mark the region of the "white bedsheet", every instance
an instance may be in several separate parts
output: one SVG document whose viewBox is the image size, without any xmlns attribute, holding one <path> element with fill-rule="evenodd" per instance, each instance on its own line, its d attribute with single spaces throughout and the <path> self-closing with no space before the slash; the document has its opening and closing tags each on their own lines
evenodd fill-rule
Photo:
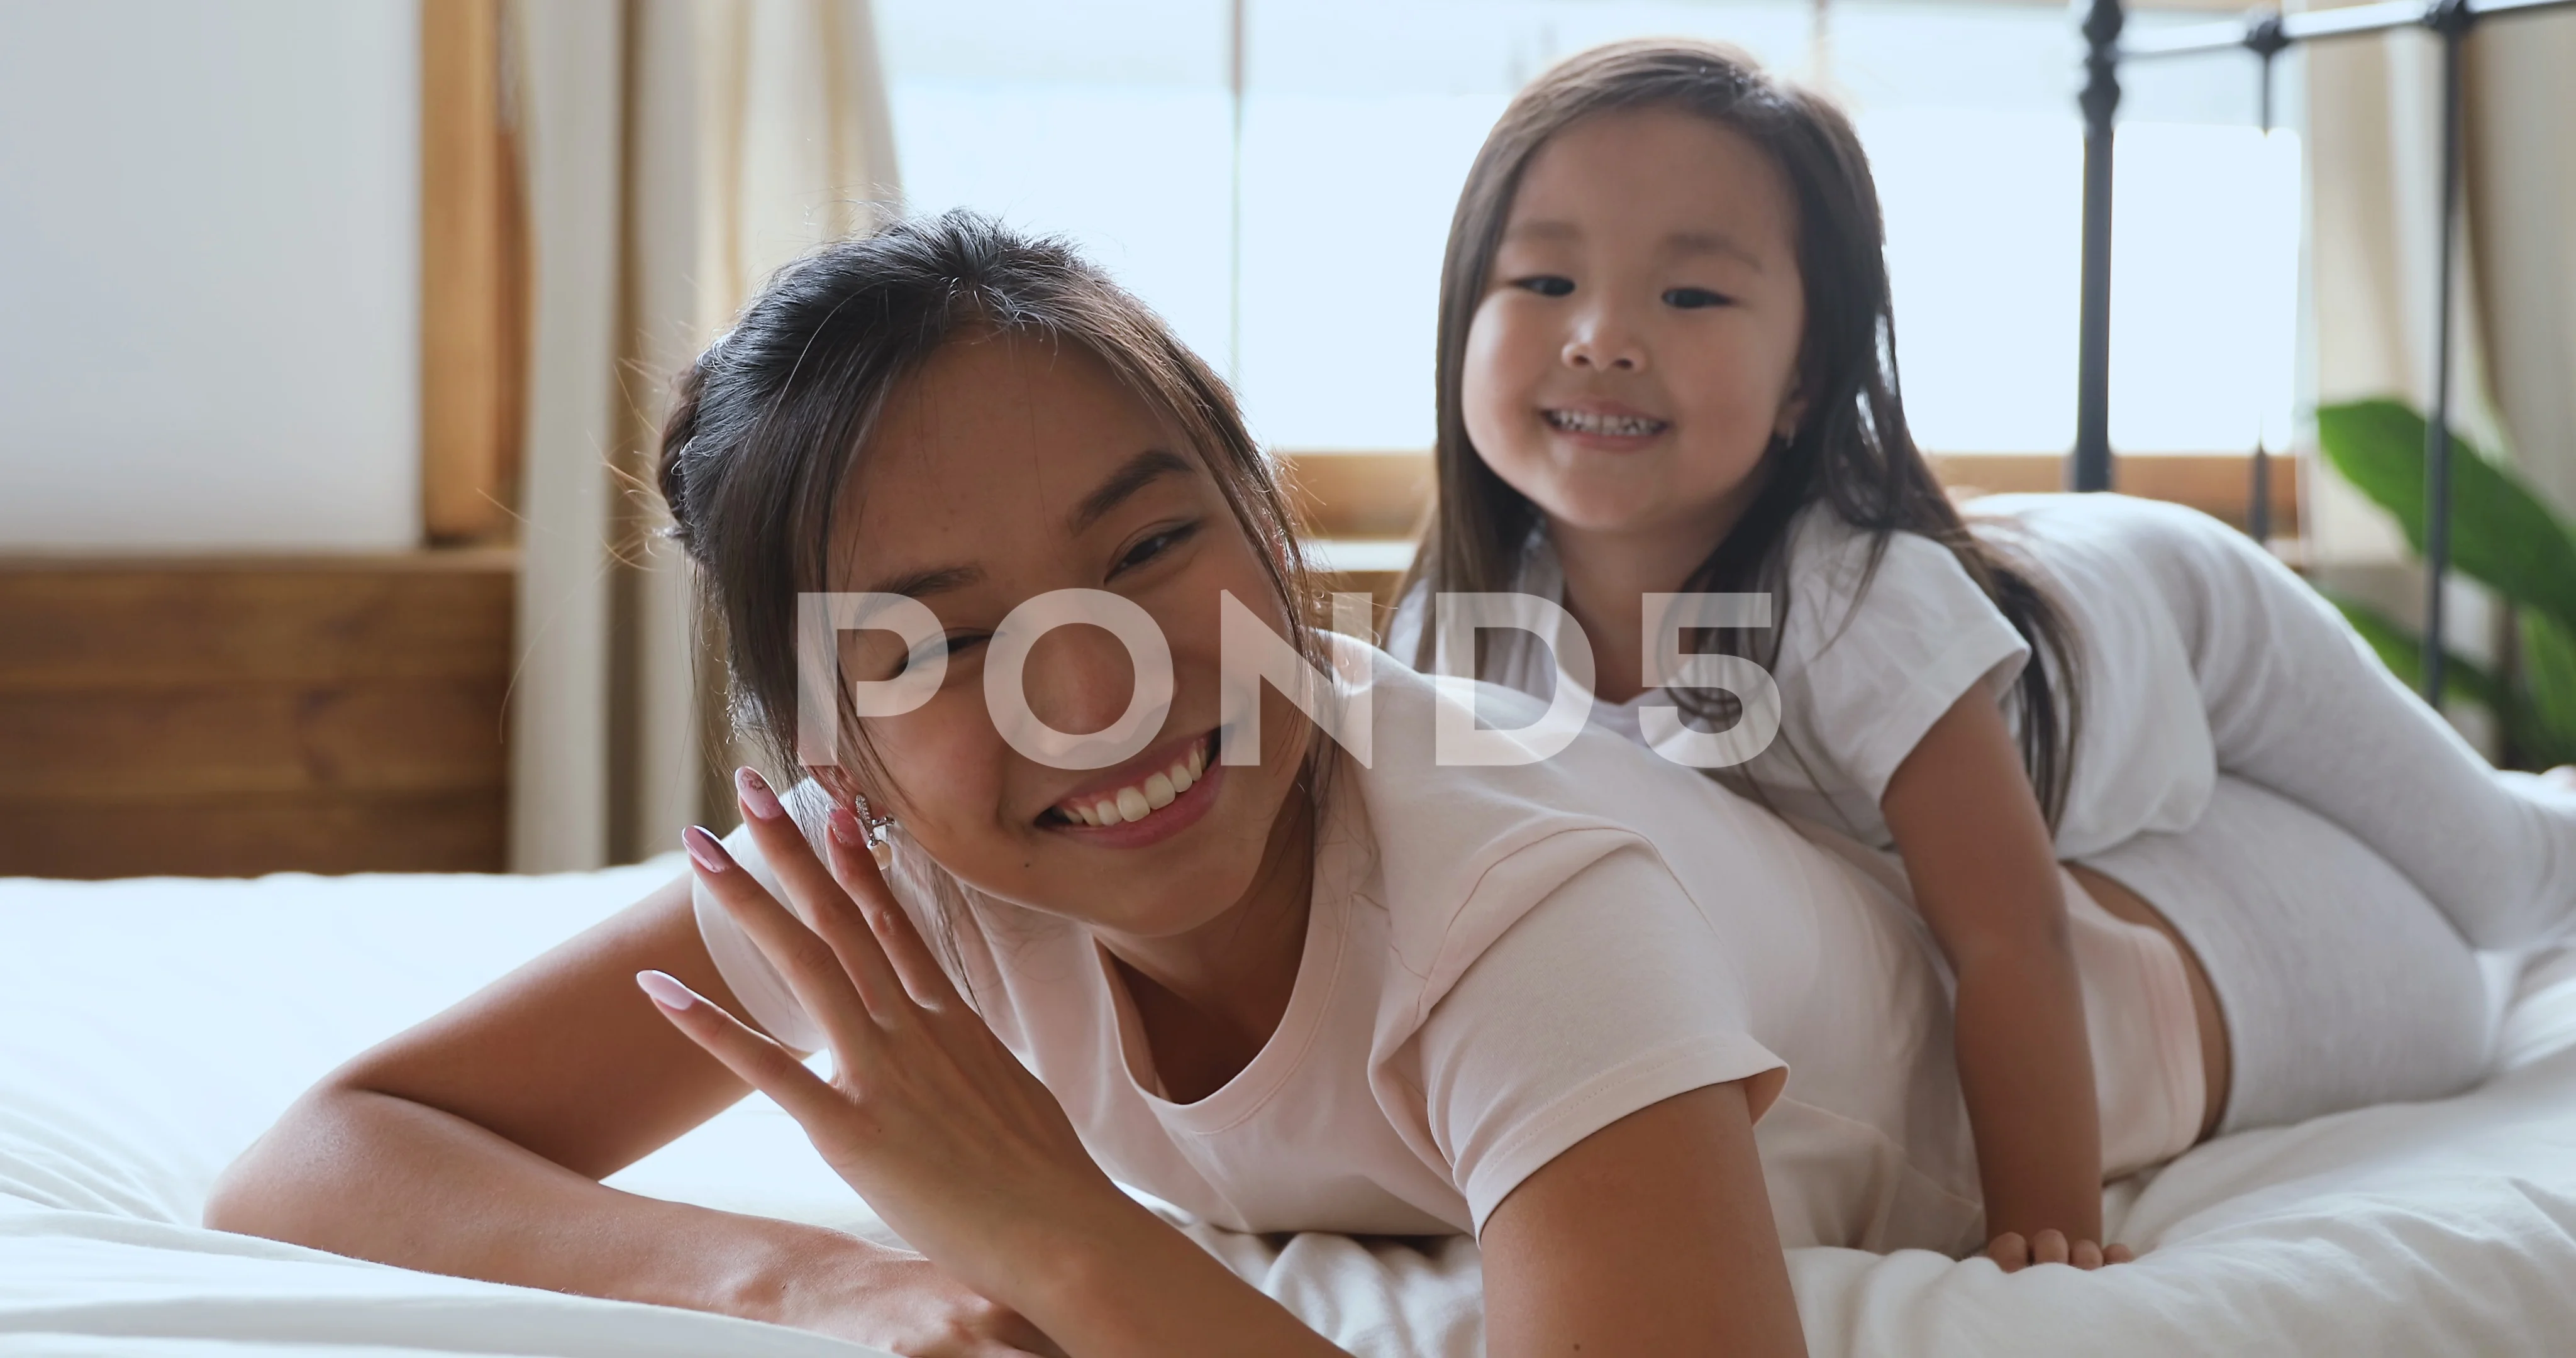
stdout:
<svg viewBox="0 0 2576 1358">
<path fill-rule="evenodd" d="M 0 1354 L 237 1358 L 239 1354 L 826 1355 L 869 1351 L 779 1327 L 422 1275 L 197 1228 L 198 1208 L 214 1176 L 295 1094 L 337 1062 L 638 896 L 672 872 L 669 864 L 554 878 L 372 877 L 71 884 L 0 880 Z M 2510 1014 L 2499 1077 L 2479 1092 L 2439 1104 L 2380 1108 L 2220 1141 L 2111 1196 L 2121 1236 L 2150 1249 L 2139 1263 L 2094 1274 L 2045 1267 L 2014 1276 L 1924 1253 L 1792 1252 L 1791 1265 L 1816 1354 L 2305 1352 L 2337 1355 L 2576 1352 L 2576 960 L 2533 967 Z M 1359 1354 L 1478 1354 L 1477 1257 L 1464 1240 L 1423 1248 L 1312 1235 L 1281 1242 L 1196 1230 L 1202 1243 Z M 783 1113 L 755 1098 L 613 1180 L 638 1192 L 867 1230 L 874 1217 L 814 1156 Z"/>
</svg>

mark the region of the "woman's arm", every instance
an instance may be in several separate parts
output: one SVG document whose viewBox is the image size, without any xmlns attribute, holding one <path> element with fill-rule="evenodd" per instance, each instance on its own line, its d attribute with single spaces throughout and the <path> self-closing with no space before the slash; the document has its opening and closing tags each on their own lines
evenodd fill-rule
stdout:
<svg viewBox="0 0 2576 1358">
<path fill-rule="evenodd" d="M 1481 1234 L 1487 1352 L 1499 1358 L 1577 1353 L 1778 1355 L 1805 1353 L 1800 1320 L 1763 1180 L 1744 1081 L 1693 1090 L 1631 1114 L 1579 1142 L 1526 1179 L 1497 1205 Z"/>
<path fill-rule="evenodd" d="M 1881 804 L 1922 912 L 1956 975 L 1955 1049 L 1982 1182 L 1991 1254 L 2009 1270 L 2031 1260 L 2095 1266 L 2103 1261 L 2098 1103 L 2082 1004 L 2052 840 L 2004 718 L 1981 688 L 1966 695 L 1938 720 L 1892 776 Z"/>
<path fill-rule="evenodd" d="M 1496 1207 L 1481 1236 L 1486 1352 L 1496 1358 L 1585 1353 L 1748 1356 L 1804 1354 L 1803 1334 L 1758 1159 L 1743 1081 L 1694 1090 L 1640 1110 L 1594 1133 L 1531 1174 Z M 1090 1265 L 1064 1279 L 1058 1329 L 1075 1352 L 1283 1354 L 1336 1353 L 1268 1299 L 1240 1282 L 1185 1237 L 1163 1228 L 1087 1252 Z"/>
<path fill-rule="evenodd" d="M 596 1296 L 674 1305 L 820 1329 L 916 1353 L 1046 1352 L 1042 1335 L 913 1256 L 819 1228 L 723 1213 L 622 1193 L 597 1183 L 743 1097 L 748 1088 L 667 1024 L 633 986 L 636 971 L 657 968 L 730 1000 L 693 923 L 688 884 L 681 880 L 543 956 L 450 1010 L 358 1057 L 308 1093 L 222 1176 L 205 1211 L 206 1225 L 422 1270 Z"/>
<path fill-rule="evenodd" d="M 1206 1352 L 1322 1358 L 1339 1350 L 1113 1186 L 1089 1158 L 1053 1097 L 1006 1051 L 959 995 L 869 862 L 857 821 L 834 807 L 825 866 L 783 816 L 748 823 L 797 908 L 777 902 L 710 837 L 690 837 L 700 876 L 778 970 L 833 1044 L 834 1076 L 820 1077 L 719 1006 L 663 977 L 640 977 L 671 1023 L 798 1118 L 826 1160 L 937 1261 L 1040 1324 L 1078 1358 Z M 1741 1082 L 1681 1094 L 1609 1125 L 1534 1172 L 1499 1205 L 1483 1232 L 1488 1351 L 1496 1353 L 1802 1353 L 1799 1322 L 1765 1189 Z"/>
</svg>

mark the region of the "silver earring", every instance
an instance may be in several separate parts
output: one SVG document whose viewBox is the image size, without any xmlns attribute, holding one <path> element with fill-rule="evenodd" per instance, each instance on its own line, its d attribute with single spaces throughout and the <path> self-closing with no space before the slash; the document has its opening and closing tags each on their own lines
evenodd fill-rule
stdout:
<svg viewBox="0 0 2576 1358">
<path fill-rule="evenodd" d="M 863 794 L 853 794 L 853 809 L 865 832 L 871 854 L 880 869 L 890 868 L 894 854 L 894 847 L 891 836 L 894 823 L 892 816 L 877 813 Z"/>
</svg>

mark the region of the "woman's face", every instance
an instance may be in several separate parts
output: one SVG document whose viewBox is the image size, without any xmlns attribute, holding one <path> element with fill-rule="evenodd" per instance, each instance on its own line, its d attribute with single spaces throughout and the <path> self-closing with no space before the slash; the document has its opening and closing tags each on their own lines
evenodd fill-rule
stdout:
<svg viewBox="0 0 2576 1358">
<path fill-rule="evenodd" d="M 1774 436 L 1793 433 L 1802 410 L 1795 381 L 1805 318 L 1791 198 L 1782 176 L 1764 152 L 1737 131 L 1684 110 L 1654 108 L 1592 115 L 1549 138 L 1525 166 L 1467 342 L 1462 391 L 1465 429 L 1485 463 L 1562 527 L 1616 534 L 1705 521 L 1745 499 L 1752 475 Z"/>
<path fill-rule="evenodd" d="M 953 341 L 895 392 L 849 485 L 834 549 L 835 590 L 906 593 L 926 604 L 944 629 L 948 668 L 938 692 L 909 714 L 867 719 L 864 728 L 890 788 L 867 790 L 943 868 L 985 893 L 1136 937 L 1162 937 L 1201 926 L 1247 894 L 1295 779 L 1308 728 L 1293 706 L 1264 688 L 1260 765 L 1218 765 L 1220 595 L 1229 591 L 1283 637 L 1289 630 L 1261 556 L 1198 454 L 1087 350 L 1006 334 Z M 1065 588 L 1108 591 L 1133 602 L 1159 626 L 1171 652 L 1174 688 L 1169 714 L 1138 756 L 1103 770 L 1054 769 L 1006 743 L 987 708 L 983 675 L 991 635 L 1017 604 Z M 1023 685 L 1030 714 L 1062 733 L 1108 729 L 1128 708 L 1135 672 L 1124 645 L 1107 629 L 1076 623 L 1046 633 L 1027 657 Z M 904 669 L 904 642 L 887 631 L 843 635 L 844 678 L 882 681 Z"/>
</svg>

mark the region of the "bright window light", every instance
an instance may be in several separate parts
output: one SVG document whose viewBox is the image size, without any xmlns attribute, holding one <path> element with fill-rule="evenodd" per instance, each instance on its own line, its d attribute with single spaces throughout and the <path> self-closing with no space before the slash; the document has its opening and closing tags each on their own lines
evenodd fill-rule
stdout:
<svg viewBox="0 0 2576 1358">
<path fill-rule="evenodd" d="M 1677 33 L 1736 42 L 1777 71 L 1822 82 L 1854 115 L 1882 190 L 1907 405 L 1921 443 L 1937 452 L 2064 452 L 2073 434 L 2082 133 L 2072 103 L 2078 51 L 2067 10 L 2048 5 L 1833 0 L 1820 21 L 1812 0 L 1616 3 L 1593 0 L 1247 0 L 1240 162 L 1229 85 L 1228 0 L 1125 0 L 1112 4 L 879 0 L 903 178 L 914 210 L 973 205 L 1026 228 L 1066 233 L 1172 321 L 1182 336 L 1234 380 L 1263 442 L 1296 451 L 1424 449 L 1430 443 L 1436 278 L 1456 193 L 1479 142 L 1513 89 L 1563 55 L 1618 37 Z M 2256 132 L 2251 60 L 2222 56 L 2127 69 L 2116 193 L 2111 439 L 2124 452 L 2236 452 L 2284 445 L 2291 421 L 2299 215 L 2298 137 Z M 2285 118 L 2300 105 L 2293 60 L 2278 105 Z M 2133 12 L 2133 26 L 2208 18 Z"/>
</svg>

